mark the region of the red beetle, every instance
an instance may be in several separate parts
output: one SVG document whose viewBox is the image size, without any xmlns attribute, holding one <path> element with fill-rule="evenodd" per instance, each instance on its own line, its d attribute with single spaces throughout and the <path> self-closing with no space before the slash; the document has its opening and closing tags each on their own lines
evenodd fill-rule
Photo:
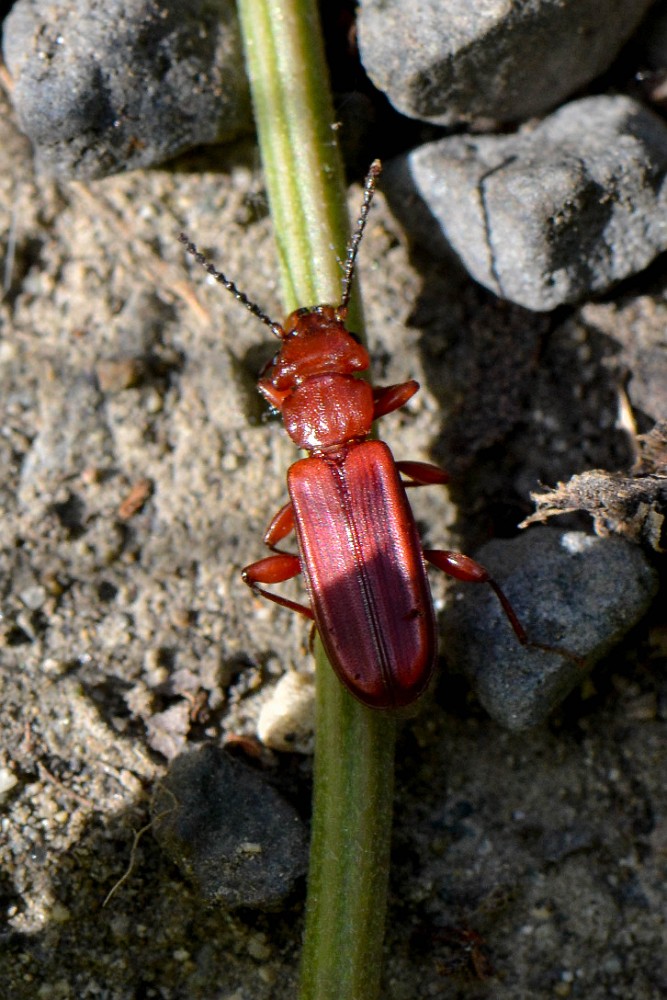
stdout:
<svg viewBox="0 0 667 1000">
<path fill-rule="evenodd" d="M 356 257 L 381 167 L 375 160 L 367 176 L 359 219 L 347 249 L 341 305 L 321 305 L 292 311 L 282 326 L 274 322 L 207 261 L 183 233 L 180 238 L 189 252 L 248 309 L 280 337 L 280 349 L 261 374 L 258 390 L 282 416 L 288 435 L 309 456 L 293 464 L 286 475 L 290 501 L 276 513 L 263 539 L 275 553 L 244 568 L 243 579 L 255 592 L 314 621 L 330 661 L 341 682 L 364 704 L 381 710 L 408 705 L 424 691 L 432 675 L 437 649 L 435 618 L 424 560 L 462 581 L 488 583 L 496 593 L 520 642 L 527 643 L 526 634 L 503 592 L 484 567 L 458 552 L 423 549 L 404 487 L 448 482 L 446 472 L 431 464 L 411 461 L 396 462 L 386 443 L 369 439 L 373 421 L 405 404 L 420 388 L 415 380 L 376 389 L 355 376 L 370 367 L 369 354 L 345 325 Z M 310 607 L 262 588 L 295 577 L 302 572 L 310 600 Z M 300 555 L 278 551 L 275 546 L 295 529 Z"/>
</svg>

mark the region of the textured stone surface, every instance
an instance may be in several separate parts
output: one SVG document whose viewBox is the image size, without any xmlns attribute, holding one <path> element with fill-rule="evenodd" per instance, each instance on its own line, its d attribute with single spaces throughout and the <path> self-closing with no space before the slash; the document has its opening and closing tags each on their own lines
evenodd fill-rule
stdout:
<svg viewBox="0 0 667 1000">
<path fill-rule="evenodd" d="M 492 592 L 480 593 L 480 587 L 466 587 L 445 614 L 446 654 L 451 664 L 469 677 L 482 704 L 494 719 L 510 729 L 522 729 L 539 724 L 584 677 L 587 670 L 609 652 L 646 612 L 658 587 L 657 575 L 640 548 L 619 538 L 598 538 L 578 532 L 562 532 L 554 528 L 537 528 L 511 540 L 493 540 L 475 555 L 503 588 L 531 640 L 562 648 L 582 658 L 582 664 L 554 653 L 522 647 Z"/>
<path fill-rule="evenodd" d="M 583 99 L 564 106 L 533 129 L 527 128 L 514 135 L 452 137 L 422 146 L 408 156 L 408 168 L 416 189 L 441 227 L 443 233 L 473 277 L 500 296 L 539 312 L 604 291 L 620 280 L 646 267 L 667 245 L 667 126 L 660 118 L 630 98 L 601 96 Z"/>
<path fill-rule="evenodd" d="M 362 0 L 358 22 L 361 59 L 374 84 L 387 95 L 397 109 L 407 115 L 441 124 L 483 117 L 502 120 L 516 120 L 547 111 L 605 70 L 651 5 L 651 0 L 617 0 L 605 4 L 603 14 L 598 0 L 528 0 L 519 4 L 508 0 L 485 0 L 474 4 L 466 0 L 418 0 L 407 5 L 400 0 Z"/>
<path fill-rule="evenodd" d="M 57 175 L 90 178 L 163 161 L 195 145 L 227 140 L 253 128 L 235 7 L 227 0 L 199 0 L 185 5 L 174 0 L 110 0 L 106 4 L 95 0 L 18 0 L 4 23 L 3 54 L 14 83 L 13 99 L 20 125 L 33 144 L 39 167 Z"/>
<path fill-rule="evenodd" d="M 307 833 L 295 810 L 257 773 L 213 745 L 207 745 L 198 752 L 181 755 L 172 764 L 167 774 L 157 787 L 152 806 L 154 834 L 166 852 L 195 883 L 199 892 L 207 901 L 233 909 L 241 906 L 269 910 L 280 905 L 293 890 L 297 879 L 306 873 L 307 861 Z"/>
</svg>

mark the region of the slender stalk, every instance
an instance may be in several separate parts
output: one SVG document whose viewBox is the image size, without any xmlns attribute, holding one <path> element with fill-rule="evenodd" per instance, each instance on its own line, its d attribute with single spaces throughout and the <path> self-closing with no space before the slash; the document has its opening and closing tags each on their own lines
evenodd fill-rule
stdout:
<svg viewBox="0 0 667 1000">
<path fill-rule="evenodd" d="M 314 779 L 314 803 L 306 923 L 302 960 L 299 1000 L 374 1000 L 379 996 L 388 875 L 393 789 L 395 722 L 392 718 L 357 704 L 340 684 L 325 659 L 317 660 L 317 742 Z"/>
<path fill-rule="evenodd" d="M 333 110 L 328 86 L 317 4 L 311 0 L 240 0 L 239 7 L 260 147 L 279 254 L 286 310 L 339 299 L 341 274 L 336 258 L 343 253 L 348 234 L 344 173 L 335 134 Z"/>
<path fill-rule="evenodd" d="M 389 858 L 393 777 L 394 720 L 358 704 L 340 685 L 317 642 L 317 733 L 312 840 L 304 946 L 299 1000 L 374 1000 L 379 992 Z M 336 257 L 342 258 L 349 232 L 343 171 L 336 139 L 316 0 L 239 0 L 239 10 L 270 206 L 278 243 L 286 312 L 303 305 L 340 301 L 342 273 Z M 362 333 L 361 310 L 351 304 L 351 328 Z"/>
</svg>

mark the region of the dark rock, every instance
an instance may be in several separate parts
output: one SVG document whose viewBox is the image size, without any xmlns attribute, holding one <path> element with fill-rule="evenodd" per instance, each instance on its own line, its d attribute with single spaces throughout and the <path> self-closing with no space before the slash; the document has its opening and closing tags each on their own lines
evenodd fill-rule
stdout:
<svg viewBox="0 0 667 1000">
<path fill-rule="evenodd" d="M 39 167 L 56 175 L 90 178 L 158 163 L 195 145 L 225 141 L 253 128 L 235 7 L 227 0 L 199 0 L 186 4 L 173 0 L 108 0 L 107 4 L 94 0 L 18 0 L 4 23 L 3 54 L 14 83 L 13 99 L 20 126 L 32 141 Z"/>
<path fill-rule="evenodd" d="M 657 589 L 657 575 L 640 548 L 619 538 L 602 538 L 538 527 L 512 540 L 494 540 L 483 547 L 476 556 L 503 588 L 532 641 L 555 646 L 581 658 L 584 662 L 520 645 L 494 595 L 477 587 L 466 586 L 449 605 L 444 617 L 445 653 L 451 666 L 467 675 L 484 707 L 495 720 L 513 730 L 538 725 L 585 676 L 588 669 L 610 651 L 644 615 Z"/>
<path fill-rule="evenodd" d="M 509 3 L 505 0 L 487 0 L 483 3 L 471 3 L 466 0 L 418 0 L 407 5 L 399 0 L 362 0 L 358 20 L 361 59 L 375 86 L 384 91 L 397 109 L 407 115 L 444 125 L 480 117 L 504 121 L 517 120 L 548 111 L 605 70 L 639 23 L 653 0 L 617 0 L 601 9 L 598 0 L 531 0 L 521 3 Z"/>
<path fill-rule="evenodd" d="M 241 907 L 272 909 L 280 906 L 293 890 L 297 879 L 305 873 L 307 865 L 307 835 L 303 824 L 293 808 L 256 772 L 213 745 L 207 745 L 197 752 L 182 755 L 173 762 L 166 777 L 157 787 L 152 804 L 153 832 L 160 845 L 194 883 L 202 896 L 210 903 L 220 904 L 231 909 Z"/>
<path fill-rule="evenodd" d="M 514 135 L 450 137 L 421 147 L 408 156 L 407 163 L 414 185 L 470 274 L 497 295 L 539 312 L 607 290 L 611 285 L 646 267 L 667 245 L 667 189 L 663 181 L 667 167 L 667 126 L 659 117 L 625 96 L 585 98 L 565 106 L 534 128 L 527 128 Z"/>
<path fill-rule="evenodd" d="M 644 24 L 640 35 L 641 41 L 641 58 L 644 65 L 659 71 L 667 68 L 667 9 L 664 2 L 655 4 L 651 13 Z"/>
</svg>

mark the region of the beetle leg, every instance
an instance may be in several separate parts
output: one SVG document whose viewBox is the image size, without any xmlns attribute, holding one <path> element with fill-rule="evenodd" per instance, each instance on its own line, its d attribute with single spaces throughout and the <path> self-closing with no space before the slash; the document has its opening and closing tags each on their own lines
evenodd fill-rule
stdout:
<svg viewBox="0 0 667 1000">
<path fill-rule="evenodd" d="M 449 474 L 437 466 L 430 463 L 410 461 L 398 461 L 396 465 L 399 471 L 411 479 L 402 483 L 406 487 L 414 487 L 426 485 L 445 484 L 449 481 Z"/>
<path fill-rule="evenodd" d="M 510 602 L 500 587 L 485 568 L 471 558 L 460 553 L 444 550 L 424 550 L 424 556 L 427 561 L 443 571 L 448 575 L 464 582 L 479 583 L 487 583 L 494 591 L 520 643 L 530 645 L 528 636 Z"/>
<path fill-rule="evenodd" d="M 264 535 L 264 542 L 269 548 L 274 548 L 277 543 L 281 541 L 294 530 L 294 514 L 292 505 L 289 501 L 281 507 L 272 519 Z"/>
<path fill-rule="evenodd" d="M 582 666 L 584 662 L 583 658 L 563 648 L 534 641 L 530 639 L 509 600 L 498 583 L 490 575 L 486 568 L 469 557 L 460 553 L 444 550 L 423 550 L 424 558 L 430 563 L 443 571 L 448 575 L 465 582 L 480 583 L 487 583 L 495 593 L 509 622 L 518 640 L 522 645 L 548 652 L 556 653 Z"/>
<path fill-rule="evenodd" d="M 278 605 L 299 613 L 313 621 L 314 617 L 312 610 L 307 606 L 276 594 L 259 586 L 260 583 L 269 584 L 284 582 L 297 576 L 301 571 L 301 564 L 298 556 L 286 553 L 280 553 L 260 560 L 244 568 L 242 572 L 242 577 L 245 583 L 257 594 L 263 596 Z"/>
<path fill-rule="evenodd" d="M 419 383 L 414 380 L 410 380 L 403 383 L 382 387 L 377 387 L 373 389 L 374 410 L 373 415 L 373 421 L 403 406 L 419 389 Z"/>
</svg>

